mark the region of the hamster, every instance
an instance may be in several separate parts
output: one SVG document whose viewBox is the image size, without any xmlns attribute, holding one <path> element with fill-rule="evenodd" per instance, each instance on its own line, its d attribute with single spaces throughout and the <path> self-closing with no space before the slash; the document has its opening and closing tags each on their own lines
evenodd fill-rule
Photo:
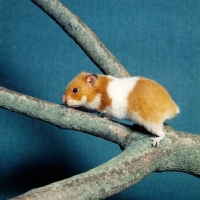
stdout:
<svg viewBox="0 0 200 200">
<path fill-rule="evenodd" d="M 165 120 L 173 118 L 176 114 L 180 112 L 179 108 L 169 95 L 165 88 L 156 82 L 152 80 L 145 78 L 141 77 L 137 77 L 117 78 L 112 76 L 106 75 L 91 74 L 86 72 L 82 72 L 72 80 L 67 87 L 62 99 L 64 103 L 68 106 L 74 107 L 81 106 L 85 107 L 89 109 L 95 110 L 113 117 L 120 119 L 127 119 L 132 121 L 144 127 L 149 131 L 157 136 L 151 139 L 152 141 L 152 146 L 156 146 L 165 136 L 163 129 L 163 123 Z"/>
</svg>

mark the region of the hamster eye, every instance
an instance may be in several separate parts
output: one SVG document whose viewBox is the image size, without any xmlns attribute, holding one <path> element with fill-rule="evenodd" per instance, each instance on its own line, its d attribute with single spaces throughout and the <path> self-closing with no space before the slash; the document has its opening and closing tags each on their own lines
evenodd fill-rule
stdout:
<svg viewBox="0 0 200 200">
<path fill-rule="evenodd" d="M 73 88 L 73 93 L 77 93 L 78 91 L 78 89 L 77 88 Z"/>
</svg>

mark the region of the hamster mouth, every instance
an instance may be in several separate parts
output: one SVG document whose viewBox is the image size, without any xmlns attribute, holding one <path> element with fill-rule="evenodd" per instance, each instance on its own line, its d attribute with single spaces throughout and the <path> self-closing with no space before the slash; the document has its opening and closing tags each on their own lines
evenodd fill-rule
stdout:
<svg viewBox="0 0 200 200">
<path fill-rule="evenodd" d="M 81 106 L 78 105 L 70 105 L 67 107 L 71 107 L 76 108 Z"/>
<path fill-rule="evenodd" d="M 66 103 L 62 103 L 64 104 L 60 104 L 60 105 L 68 107 L 79 107 L 81 106 L 75 105 L 69 105 Z"/>
</svg>

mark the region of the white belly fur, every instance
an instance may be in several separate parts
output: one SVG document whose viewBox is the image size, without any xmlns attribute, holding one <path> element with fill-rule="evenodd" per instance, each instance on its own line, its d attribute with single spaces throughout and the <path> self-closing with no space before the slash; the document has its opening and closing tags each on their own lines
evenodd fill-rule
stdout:
<svg viewBox="0 0 200 200">
<path fill-rule="evenodd" d="M 127 118 L 127 99 L 128 95 L 133 89 L 136 84 L 139 77 L 121 78 L 109 77 L 114 80 L 109 83 L 107 91 L 109 96 L 112 98 L 112 106 L 106 108 L 105 112 L 116 118 L 122 119 L 123 118 Z"/>
</svg>

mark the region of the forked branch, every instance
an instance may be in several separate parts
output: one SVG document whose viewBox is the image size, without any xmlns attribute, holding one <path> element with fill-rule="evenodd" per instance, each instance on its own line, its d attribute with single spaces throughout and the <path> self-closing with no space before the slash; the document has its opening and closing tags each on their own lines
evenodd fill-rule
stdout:
<svg viewBox="0 0 200 200">
<path fill-rule="evenodd" d="M 181 132 L 175 131 L 169 126 L 165 126 L 166 137 L 157 148 L 152 148 L 149 139 L 150 135 L 146 133 L 143 129 L 137 126 L 132 127 L 124 125 L 83 112 L 72 109 L 63 108 L 62 106 L 54 104 L 11 91 L 4 88 L 0 88 L 0 107 L 34 118 L 42 120 L 55 125 L 61 128 L 66 128 L 80 130 L 109 140 L 119 144 L 124 150 L 120 155 L 112 159 L 108 162 L 100 166 L 85 173 L 52 184 L 41 188 L 35 189 L 14 199 L 72 199 L 102 199 L 119 192 L 133 185 L 154 171 L 170 171 L 174 170 L 189 173 L 196 176 L 200 176 L 200 136 Z M 101 124 L 101 131 L 98 127 L 97 123 Z M 93 121 L 95 124 L 93 127 Z"/>
<path fill-rule="evenodd" d="M 152 148 L 149 139 L 150 135 L 138 126 L 129 126 L 115 122 L 87 113 L 33 98 L 29 96 L 11 91 L 4 88 L 0 87 L 0 107 L 15 112 L 37 119 L 53 124 L 62 129 L 71 129 L 80 131 L 100 137 L 116 143 L 124 150 L 121 154 L 102 165 L 87 172 L 49 185 L 41 188 L 35 189 L 25 194 L 15 198 L 16 199 L 102 199 L 119 192 L 133 185 L 151 173 L 157 171 L 170 171 L 174 170 L 189 173 L 196 176 L 200 176 L 200 136 L 176 131 L 169 126 L 165 126 L 166 137 L 157 148 Z M 124 69 L 117 59 L 113 56 L 90 29 L 76 16 L 57 0 L 32 0 L 59 24 L 63 29 L 84 51 L 91 59 L 104 73 L 119 77 L 129 76 L 128 72 Z"/>
</svg>

